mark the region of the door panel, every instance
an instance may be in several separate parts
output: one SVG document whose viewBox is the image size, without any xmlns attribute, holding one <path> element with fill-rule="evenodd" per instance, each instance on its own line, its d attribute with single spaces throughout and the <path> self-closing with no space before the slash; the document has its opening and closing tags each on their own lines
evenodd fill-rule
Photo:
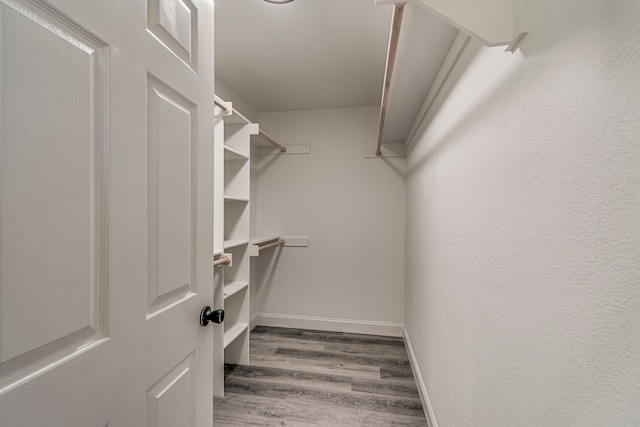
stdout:
<svg viewBox="0 0 640 427">
<path fill-rule="evenodd" d="M 197 132 L 193 132 L 195 105 L 153 77 L 149 76 L 147 108 L 148 131 L 147 135 L 148 179 L 147 200 L 148 224 L 148 298 L 149 306 L 148 317 L 164 308 L 193 294 L 192 285 L 195 266 L 193 255 L 194 230 L 193 187 L 193 166 Z"/>
<path fill-rule="evenodd" d="M 153 34 L 173 52 L 193 69 L 197 71 L 198 31 L 197 27 L 198 23 L 196 7 L 188 0 L 149 0 L 147 3 L 147 24 L 150 32 Z"/>
<path fill-rule="evenodd" d="M 197 319 L 202 307 L 213 303 L 212 273 L 213 1 L 157 1 L 157 22 L 152 24 L 146 0 L 50 0 L 0 0 L 0 341 L 0 411 L 3 425 L 55 426 L 212 425 L 212 348 L 214 327 L 202 328 Z"/>
<path fill-rule="evenodd" d="M 104 284 L 102 259 L 103 195 L 104 176 L 100 168 L 104 143 L 100 130 L 105 126 L 100 113 L 105 111 L 105 47 L 85 32 L 43 9 L 31 8 L 16 2 L 2 2 L 0 6 L 2 57 L 1 87 L 2 91 L 2 131 L 0 147 L 0 348 L 0 390 L 37 371 L 81 352 L 103 338 Z"/>
<path fill-rule="evenodd" d="M 188 427 L 195 426 L 193 417 L 195 404 L 196 388 L 196 374 L 195 353 L 191 353 L 188 357 L 184 359 L 153 385 L 147 392 L 147 427 L 171 427 L 175 426 Z"/>
</svg>

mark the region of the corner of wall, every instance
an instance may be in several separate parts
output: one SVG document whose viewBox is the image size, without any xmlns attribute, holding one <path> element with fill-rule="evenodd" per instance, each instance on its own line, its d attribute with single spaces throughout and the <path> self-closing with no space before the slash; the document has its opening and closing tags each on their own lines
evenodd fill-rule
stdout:
<svg viewBox="0 0 640 427">
<path fill-rule="evenodd" d="M 427 391 L 425 382 L 417 361 L 406 326 L 403 326 L 403 338 L 407 352 L 409 357 L 410 365 L 412 369 L 413 375 L 416 380 L 419 393 L 426 419 L 429 427 L 438 427 L 436 416 Z"/>
<path fill-rule="evenodd" d="M 253 122 L 257 122 L 257 111 L 246 101 L 230 86 L 216 74 L 215 79 L 215 90 L 216 94 L 225 101 L 229 101 L 233 103 L 234 108 L 246 117 Z"/>
</svg>

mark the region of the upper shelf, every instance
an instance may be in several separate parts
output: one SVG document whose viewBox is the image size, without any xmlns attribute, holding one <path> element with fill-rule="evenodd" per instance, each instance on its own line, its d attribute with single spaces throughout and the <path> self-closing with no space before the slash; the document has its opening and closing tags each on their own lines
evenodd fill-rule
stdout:
<svg viewBox="0 0 640 427">
<path fill-rule="evenodd" d="M 507 45 L 506 50 L 513 52 L 519 43 L 529 30 L 530 24 L 530 13 L 526 0 L 412 0 L 454 27 L 478 39 L 487 46 L 494 46 Z M 377 5 L 396 4 L 398 0 L 375 0 Z"/>
</svg>

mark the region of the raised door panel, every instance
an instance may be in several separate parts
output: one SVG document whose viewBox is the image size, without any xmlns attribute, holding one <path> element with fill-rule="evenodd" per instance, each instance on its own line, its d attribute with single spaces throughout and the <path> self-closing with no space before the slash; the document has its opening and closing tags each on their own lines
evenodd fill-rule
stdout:
<svg viewBox="0 0 640 427">
<path fill-rule="evenodd" d="M 149 0 L 147 3 L 147 23 L 149 31 L 171 50 L 176 55 L 195 70 L 197 70 L 197 10 L 192 2 L 188 0 Z"/>
<path fill-rule="evenodd" d="M 0 360 L 0 390 L 19 384 L 21 380 L 44 368 L 61 362 L 100 341 L 104 332 L 104 213 L 105 207 L 103 157 L 106 98 L 104 94 L 106 82 L 105 45 L 80 28 L 47 10 L 12 1 L 3 1 L 0 5 L 0 81 L 2 97 L 0 119 L 2 123 L 0 141 Z"/>
<path fill-rule="evenodd" d="M 148 172 L 147 206 L 148 218 L 147 236 L 148 240 L 148 317 L 189 296 L 195 291 L 192 286 L 195 266 L 192 255 L 194 251 L 194 223 L 193 170 L 195 135 L 193 130 L 195 106 L 175 91 L 149 75 L 147 104 L 148 132 L 147 138 Z"/>
<path fill-rule="evenodd" d="M 195 352 L 180 362 L 155 383 L 147 392 L 147 427 L 171 427 L 175 426 L 188 427 L 195 427 L 194 411 L 196 390 L 195 363 Z"/>
</svg>

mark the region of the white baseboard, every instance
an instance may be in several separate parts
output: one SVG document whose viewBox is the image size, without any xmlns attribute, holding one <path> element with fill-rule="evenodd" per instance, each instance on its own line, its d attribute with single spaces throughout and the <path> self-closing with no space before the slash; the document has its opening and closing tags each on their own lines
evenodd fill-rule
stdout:
<svg viewBox="0 0 640 427">
<path fill-rule="evenodd" d="M 409 357 L 411 367 L 413 371 L 414 377 L 416 380 L 419 393 L 427 421 L 429 427 L 438 427 L 438 425 L 433 408 L 430 401 L 424 381 L 423 377 L 419 368 L 415 354 L 413 350 L 409 336 L 405 326 L 403 326 L 403 336 L 405 344 Z"/>
<path fill-rule="evenodd" d="M 403 337 L 403 325 L 400 323 L 393 323 L 369 321 L 359 321 L 343 319 L 323 318 L 262 313 L 257 313 L 251 320 L 252 329 L 255 325 L 266 326 L 305 329 L 337 332 L 341 332 L 388 336 Z"/>
<path fill-rule="evenodd" d="M 258 313 L 256 313 L 252 315 L 250 319 L 249 328 L 250 331 L 254 329 L 257 325 L 257 319 Z"/>
</svg>

